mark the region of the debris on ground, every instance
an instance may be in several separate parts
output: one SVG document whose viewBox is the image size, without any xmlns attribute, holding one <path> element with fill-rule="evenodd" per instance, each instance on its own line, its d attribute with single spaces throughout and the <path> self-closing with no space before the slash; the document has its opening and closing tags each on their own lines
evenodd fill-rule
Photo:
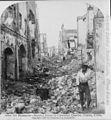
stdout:
<svg viewBox="0 0 111 120">
<path fill-rule="evenodd" d="M 65 114 L 72 113 L 81 113 L 81 105 L 80 105 L 78 88 L 76 86 L 76 79 L 77 73 L 80 68 L 80 64 L 76 59 L 72 59 L 60 63 L 60 62 L 55 64 L 54 62 L 50 62 L 50 60 L 46 60 L 44 61 L 48 64 L 40 64 L 35 67 L 34 74 L 26 78 L 19 81 L 13 81 L 7 80 L 5 84 L 5 88 L 2 92 L 2 97 L 1 106 L 3 111 L 1 112 L 9 114 L 14 113 L 20 114 L 23 113 L 32 113 L 51 114 L 56 114 L 61 113 Z M 95 77 L 93 77 L 89 84 L 91 92 L 91 96 L 92 100 L 91 105 L 91 109 L 95 108 L 96 104 L 96 88 Z"/>
</svg>

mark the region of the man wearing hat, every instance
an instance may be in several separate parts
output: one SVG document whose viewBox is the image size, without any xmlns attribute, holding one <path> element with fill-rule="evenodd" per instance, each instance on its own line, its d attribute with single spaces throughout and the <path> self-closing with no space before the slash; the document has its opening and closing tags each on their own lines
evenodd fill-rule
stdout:
<svg viewBox="0 0 111 120">
<path fill-rule="evenodd" d="M 84 109 L 84 107 L 83 107 L 86 101 L 87 105 L 86 103 L 86 106 L 88 109 L 91 101 L 90 89 L 89 88 L 88 81 L 92 79 L 90 78 L 92 78 L 94 74 L 92 73 L 94 73 L 91 69 L 93 68 L 90 69 L 88 65 L 84 64 L 82 64 L 81 70 L 78 72 L 77 77 L 76 83 L 79 89 L 80 99 L 81 107 L 83 111 Z"/>
</svg>

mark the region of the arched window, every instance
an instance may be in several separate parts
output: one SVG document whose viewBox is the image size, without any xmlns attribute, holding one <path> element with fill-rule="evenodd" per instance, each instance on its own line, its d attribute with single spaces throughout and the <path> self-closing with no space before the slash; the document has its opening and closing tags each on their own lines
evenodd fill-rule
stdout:
<svg viewBox="0 0 111 120">
<path fill-rule="evenodd" d="M 29 21 L 32 21 L 32 24 L 35 24 L 35 17 L 32 11 L 33 10 L 29 10 Z"/>
</svg>

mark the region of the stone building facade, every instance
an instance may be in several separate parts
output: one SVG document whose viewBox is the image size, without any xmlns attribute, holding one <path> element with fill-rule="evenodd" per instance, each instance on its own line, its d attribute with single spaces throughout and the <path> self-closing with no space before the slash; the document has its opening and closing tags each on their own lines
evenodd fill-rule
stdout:
<svg viewBox="0 0 111 120">
<path fill-rule="evenodd" d="M 41 51 L 41 56 L 48 56 L 48 48 L 47 41 L 47 37 L 46 33 L 40 33 L 40 39 Z"/>
<path fill-rule="evenodd" d="M 59 34 L 59 41 L 58 50 L 59 54 L 63 54 L 62 55 L 69 53 L 67 52 L 73 52 L 77 47 L 77 30 L 73 29 L 65 29 L 63 24 L 61 27 L 61 30 Z"/>
<path fill-rule="evenodd" d="M 100 106 L 104 106 L 105 100 L 105 63 L 105 47 L 104 30 L 104 16 L 100 9 L 97 8 L 91 5 L 88 5 L 87 9 L 87 13 L 85 15 L 77 17 L 78 39 L 78 46 L 81 46 L 82 51 L 83 61 L 84 63 L 87 59 L 87 52 L 89 52 L 92 56 L 92 63 L 95 67 L 95 76 L 96 88 L 97 104 L 98 108 Z"/>
<path fill-rule="evenodd" d="M 57 51 L 58 53 L 56 46 L 50 46 L 52 47 L 48 47 L 48 49 L 49 57 L 53 57 L 57 55 L 58 54 Z"/>
<path fill-rule="evenodd" d="M 38 17 L 36 13 L 36 4 L 33 0 L 33 2 L 25 2 L 14 4 L 10 6 L 5 10 L 1 16 L 1 25 L 0 23 L 1 31 L 0 33 L 1 37 L 1 47 L 2 65 L 2 80 L 3 82 L 7 80 L 8 79 L 12 79 L 16 80 L 20 79 L 24 76 L 27 71 L 31 71 L 31 67 L 30 64 L 32 60 L 36 57 L 36 55 L 40 54 L 40 41 L 39 34 Z"/>
</svg>

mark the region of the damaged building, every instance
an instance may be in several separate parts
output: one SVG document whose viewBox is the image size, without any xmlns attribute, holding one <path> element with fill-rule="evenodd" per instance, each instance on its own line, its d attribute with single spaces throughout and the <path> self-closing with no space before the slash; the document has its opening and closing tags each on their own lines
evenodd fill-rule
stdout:
<svg viewBox="0 0 111 120">
<path fill-rule="evenodd" d="M 0 85 L 2 85 L 2 88 L 0 88 L 1 102 L 0 102 L 2 110 L 1 113 L 12 114 L 32 114 L 30 113 L 39 114 L 67 114 L 71 115 L 76 114 L 92 113 L 96 114 L 101 113 L 105 113 L 105 98 L 105 93 L 104 89 L 105 85 L 105 59 L 105 33 L 104 29 L 105 27 L 105 17 L 100 10 L 91 5 L 87 5 L 87 12 L 82 15 L 84 16 L 79 16 L 75 22 L 77 25 L 77 29 L 71 29 L 65 28 L 63 24 L 59 33 L 59 41 L 58 47 L 49 45 L 49 34 L 39 30 L 38 11 L 37 4 L 39 8 L 39 3 L 32 1 L 34 2 L 25 2 L 11 5 L 4 11 L 1 17 L 0 22 L 0 42 L 1 50 L 0 54 L 1 58 L 0 62 L 1 72 L 1 76 Z M 83 102 L 85 103 L 82 107 L 81 101 L 81 97 L 80 93 L 86 91 L 81 89 L 80 85 L 85 83 L 89 86 L 84 86 L 84 88 L 88 88 L 90 93 L 89 95 L 85 94 Z M 81 67 L 85 65 L 89 69 L 90 69 L 93 74 L 89 75 L 81 70 Z M 81 71 L 82 75 L 84 81 L 79 81 L 79 84 L 77 84 L 78 78 L 78 73 Z M 90 105 L 91 106 L 87 107 L 87 97 L 91 97 Z M 79 5 L 78 9 L 79 11 L 80 7 Z M 46 16 L 46 13 L 43 14 Z M 84 107 L 84 110 L 81 108 Z"/>
<path fill-rule="evenodd" d="M 40 54 L 40 45 L 39 32 L 38 17 L 36 11 L 36 4 L 33 0 L 33 2 L 25 2 L 14 4 L 8 7 L 3 13 L 1 17 L 1 25 L 0 23 L 1 29 L 1 34 L 0 32 L 1 38 L 1 47 L 2 65 L 2 83 L 9 79 L 19 80 L 20 79 L 24 76 L 27 71 L 32 71 L 31 68 L 30 64 L 33 59 L 39 54 Z"/>
<path fill-rule="evenodd" d="M 68 29 L 64 28 L 64 25 L 62 25 L 61 28 L 61 30 L 59 34 L 59 43 L 58 50 L 59 54 L 65 55 L 73 53 L 74 51 L 77 47 L 77 30 L 75 29 Z"/>
<path fill-rule="evenodd" d="M 85 14 L 82 16 L 78 16 L 77 18 L 77 22 L 78 40 L 78 47 L 80 47 L 82 52 L 81 53 L 81 57 L 83 64 L 88 58 L 89 53 L 92 56 L 91 61 L 93 62 L 89 63 L 89 64 L 93 66 L 94 65 L 96 70 L 96 74 L 95 78 L 96 82 L 97 102 L 97 106 L 101 106 L 103 107 L 105 101 L 104 96 L 104 92 L 106 92 L 102 90 L 104 87 L 105 78 L 104 74 L 105 68 L 105 64 L 102 63 L 105 63 L 105 50 L 104 32 L 104 18 L 103 14 L 100 9 L 97 8 L 91 5 L 88 5 L 86 14 Z"/>
<path fill-rule="evenodd" d="M 47 56 L 48 54 L 48 49 L 47 42 L 47 38 L 46 33 L 40 33 L 40 39 L 41 51 L 41 56 Z"/>
<path fill-rule="evenodd" d="M 57 55 L 57 48 L 54 46 L 48 48 L 49 57 L 53 57 Z"/>
</svg>

